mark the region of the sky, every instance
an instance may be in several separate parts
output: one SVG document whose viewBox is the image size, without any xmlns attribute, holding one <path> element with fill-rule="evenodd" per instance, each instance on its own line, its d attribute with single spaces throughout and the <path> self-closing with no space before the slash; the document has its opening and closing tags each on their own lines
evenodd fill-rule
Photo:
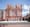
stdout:
<svg viewBox="0 0 30 27">
<path fill-rule="evenodd" d="M 27 16 L 25 15 L 29 14 L 29 6 L 28 5 L 24 5 L 22 11 L 22 16 Z"/>
<path fill-rule="evenodd" d="M 0 8 L 4 9 L 8 3 L 14 5 L 18 4 L 17 3 L 21 4 L 25 4 L 29 5 L 30 4 L 30 0 L 0 0 Z"/>
<path fill-rule="evenodd" d="M 25 11 L 25 10 L 28 10 L 27 8 L 28 8 L 28 5 L 30 5 L 30 0 L 0 0 L 0 9 L 4 10 L 6 8 L 6 6 L 8 3 L 13 5 L 16 5 L 17 3 L 22 4 L 24 6 L 24 10 L 22 11 L 24 16 L 27 14 L 28 11 Z M 24 12 L 25 11 L 25 12 Z"/>
</svg>

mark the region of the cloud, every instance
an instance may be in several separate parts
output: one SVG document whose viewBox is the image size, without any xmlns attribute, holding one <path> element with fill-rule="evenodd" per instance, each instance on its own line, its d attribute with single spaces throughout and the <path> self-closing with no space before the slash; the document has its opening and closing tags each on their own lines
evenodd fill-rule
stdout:
<svg viewBox="0 0 30 27">
<path fill-rule="evenodd" d="M 22 12 L 22 16 L 26 16 L 27 14 L 28 13 L 29 13 L 28 5 L 24 5 L 23 8 Z"/>
<path fill-rule="evenodd" d="M 24 9 L 28 9 L 28 6 L 26 5 L 24 5 Z"/>
</svg>

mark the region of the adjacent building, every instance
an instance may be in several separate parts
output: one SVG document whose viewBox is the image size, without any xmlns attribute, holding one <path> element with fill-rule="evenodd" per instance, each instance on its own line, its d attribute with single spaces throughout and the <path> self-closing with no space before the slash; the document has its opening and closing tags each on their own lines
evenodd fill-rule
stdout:
<svg viewBox="0 0 30 27">
<path fill-rule="evenodd" d="M 0 9 L 0 21 L 4 20 L 3 19 L 3 10 Z"/>
</svg>

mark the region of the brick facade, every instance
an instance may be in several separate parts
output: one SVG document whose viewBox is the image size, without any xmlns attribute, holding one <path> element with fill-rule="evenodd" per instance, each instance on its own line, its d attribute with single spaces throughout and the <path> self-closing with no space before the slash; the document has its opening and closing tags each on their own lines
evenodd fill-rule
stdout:
<svg viewBox="0 0 30 27">
<path fill-rule="evenodd" d="M 4 13 L 6 17 L 5 16 L 5 21 L 6 19 L 11 20 L 9 19 L 13 20 L 17 19 L 17 21 L 20 17 L 21 16 L 22 18 L 22 6 L 20 5 L 18 6 L 17 4 L 15 8 L 13 8 L 12 7 L 13 6 L 9 6 L 9 4 L 5 11 L 5 13 Z M 8 7 L 10 7 L 12 8 L 10 8 Z M 19 9 L 19 7 L 20 7 L 20 8 Z M 19 17 L 19 18 L 18 19 L 18 17 Z"/>
</svg>

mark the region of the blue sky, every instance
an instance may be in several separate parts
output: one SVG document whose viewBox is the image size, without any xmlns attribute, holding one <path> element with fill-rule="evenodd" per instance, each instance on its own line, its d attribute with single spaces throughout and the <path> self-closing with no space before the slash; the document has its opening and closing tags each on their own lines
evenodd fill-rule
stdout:
<svg viewBox="0 0 30 27">
<path fill-rule="evenodd" d="M 18 4 L 17 3 L 21 4 L 25 5 L 23 4 L 30 5 L 30 0 L 0 0 L 0 10 L 2 8 L 3 11 L 4 9 L 8 3 L 14 5 Z M 27 13 L 27 11 L 24 12 L 24 9 L 23 11 L 24 15 L 23 13 L 24 17 Z"/>
<path fill-rule="evenodd" d="M 0 0 L 0 8 L 5 8 L 8 3 L 14 5 L 18 4 L 17 3 L 21 4 L 25 4 L 29 5 L 30 4 L 30 0 Z"/>
</svg>

